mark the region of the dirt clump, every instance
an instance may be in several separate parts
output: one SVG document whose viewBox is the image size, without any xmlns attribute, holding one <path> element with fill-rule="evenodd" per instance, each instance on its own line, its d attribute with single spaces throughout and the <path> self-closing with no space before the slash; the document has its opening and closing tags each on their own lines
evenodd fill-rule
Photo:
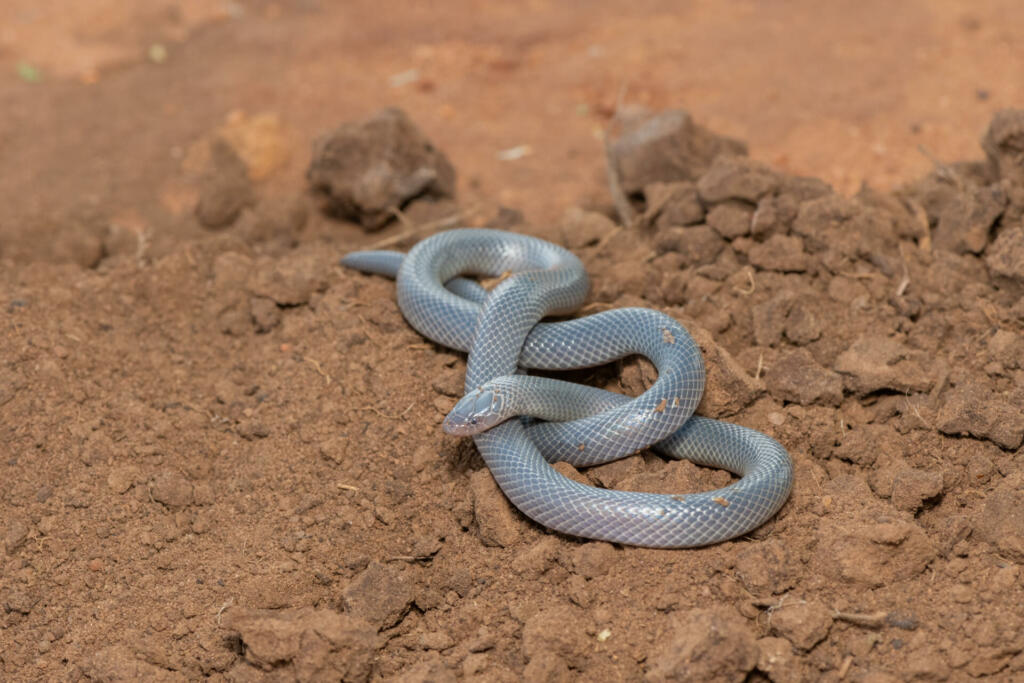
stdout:
<svg viewBox="0 0 1024 683">
<path fill-rule="evenodd" d="M 354 220 L 368 230 L 380 229 L 395 216 L 395 212 L 417 197 L 445 198 L 454 196 L 455 171 L 446 156 L 431 143 L 401 109 L 389 108 L 376 113 L 364 121 L 344 124 L 315 143 L 313 158 L 307 171 L 307 177 L 313 189 L 325 197 L 328 209 L 340 217 Z"/>
</svg>

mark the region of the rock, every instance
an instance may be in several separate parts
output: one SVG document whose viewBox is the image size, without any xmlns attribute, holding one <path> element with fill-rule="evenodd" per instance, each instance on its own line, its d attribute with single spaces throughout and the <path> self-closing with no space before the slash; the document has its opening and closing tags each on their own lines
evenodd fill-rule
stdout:
<svg viewBox="0 0 1024 683">
<path fill-rule="evenodd" d="M 254 202 L 253 189 L 246 165 L 237 154 L 232 146 L 219 138 L 211 146 L 211 168 L 204 177 L 195 211 L 196 216 L 201 225 L 209 229 L 220 229 L 228 226 L 236 220 L 244 208 Z"/>
<path fill-rule="evenodd" d="M 129 683 L 137 681 L 152 681 L 156 683 L 177 683 L 189 680 L 184 674 L 163 668 L 137 658 L 127 646 L 122 644 L 115 644 L 104 647 L 88 656 L 82 668 L 82 673 L 92 680 L 103 681 L 111 683 Z"/>
<path fill-rule="evenodd" d="M 827 637 L 833 621 L 832 611 L 822 603 L 815 601 L 785 603 L 771 613 L 770 623 L 773 632 L 789 641 L 797 648 L 806 651 L 811 649 Z"/>
<path fill-rule="evenodd" d="M 845 376 L 846 387 L 860 396 L 884 389 L 905 393 L 915 391 L 928 391 L 934 380 L 925 369 L 926 360 L 923 353 L 910 350 L 897 339 L 873 335 L 864 335 L 859 338 L 845 351 L 838 356 L 833 369 Z"/>
<path fill-rule="evenodd" d="M 591 211 L 586 211 L 577 207 L 572 207 L 565 212 L 560 227 L 562 244 L 568 248 L 574 250 L 593 245 L 617 228 L 616 224 L 609 218 L 603 214 Z"/>
<path fill-rule="evenodd" d="M 943 478 L 941 473 L 916 469 L 907 468 L 898 472 L 895 476 L 892 483 L 891 499 L 894 506 L 899 509 L 917 513 L 925 501 L 936 497 L 943 492 Z"/>
<path fill-rule="evenodd" d="M 779 175 L 766 165 L 743 156 L 721 155 L 714 159 L 709 169 L 696 183 L 701 200 L 708 204 L 734 199 L 743 200 L 755 205 L 760 198 L 774 191 L 779 185 Z"/>
<path fill-rule="evenodd" d="M 977 529 L 980 536 L 995 547 L 1008 558 L 1018 563 L 1024 562 L 1024 486 L 1018 476 L 1015 487 L 1013 480 L 1008 478 L 987 497 L 983 508 L 977 520 Z"/>
<path fill-rule="evenodd" d="M 1001 285 L 1010 284 L 1018 286 L 1024 286 L 1024 227 L 1013 227 L 1002 231 L 988 249 L 985 259 L 990 275 L 996 283 Z"/>
<path fill-rule="evenodd" d="M 775 540 L 770 539 L 759 543 L 752 544 L 741 551 L 737 557 L 735 571 L 738 578 L 748 592 L 755 596 L 766 596 L 782 593 L 794 586 L 799 576 L 796 568 L 796 564 L 785 546 Z"/>
<path fill-rule="evenodd" d="M 379 631 L 393 626 L 399 622 L 409 610 L 414 598 L 414 589 L 400 572 L 389 566 L 372 561 L 342 592 L 342 602 L 347 613 L 368 623 Z"/>
<path fill-rule="evenodd" d="M 991 162 L 995 165 L 1001 177 L 1017 185 L 1024 185 L 1024 110 L 1016 109 L 1003 109 L 994 116 L 981 142 L 983 148 Z"/>
<path fill-rule="evenodd" d="M 685 324 L 688 330 L 700 348 L 703 355 L 707 373 L 704 393 L 696 412 L 706 417 L 721 418 L 734 415 L 760 397 L 765 391 L 764 382 L 749 375 L 738 361 L 722 347 L 715 342 L 709 332 L 694 324 Z"/>
<path fill-rule="evenodd" d="M 719 235 L 728 240 L 750 234 L 753 212 L 753 208 L 742 202 L 731 201 L 719 204 L 710 210 L 706 218 L 707 224 L 715 230 Z"/>
<path fill-rule="evenodd" d="M 968 435 L 989 440 L 1005 449 L 1013 450 L 1019 447 L 1024 439 L 1024 411 L 1017 405 L 1007 401 L 983 387 L 973 384 L 967 384 L 950 389 L 945 395 L 945 400 L 937 415 L 937 427 L 942 433 L 954 435 Z"/>
<path fill-rule="evenodd" d="M 627 125 L 622 134 L 611 146 L 611 155 L 617 167 L 620 182 L 624 191 L 629 194 L 640 192 L 646 186 L 656 182 L 695 181 L 707 171 L 715 157 L 723 153 L 738 155 L 746 154 L 746 145 L 736 140 L 716 135 L 695 123 L 687 112 L 680 110 L 669 110 Z"/>
<path fill-rule="evenodd" d="M 193 502 L 193 486 L 181 473 L 175 470 L 163 470 L 154 476 L 150 488 L 153 499 L 173 509 L 185 508 Z"/>
<path fill-rule="evenodd" d="M 683 266 L 712 264 L 727 244 L 709 227 L 705 225 L 699 225 L 690 227 L 672 227 L 659 232 L 656 236 L 654 242 L 655 250 L 660 254 L 668 252 L 679 253 L 682 257 Z"/>
<path fill-rule="evenodd" d="M 654 649 L 649 657 L 645 680 L 651 683 L 674 681 L 731 681 L 742 682 L 758 663 L 760 653 L 755 636 L 745 621 L 734 613 L 715 608 L 692 609 L 676 617 L 674 630 L 668 640 Z"/>
<path fill-rule="evenodd" d="M 991 228 L 1002 213 L 1007 203 L 1007 195 L 1000 185 L 994 184 L 986 187 L 968 186 L 961 192 L 957 194 L 942 208 L 933 236 L 933 243 L 937 247 L 960 253 L 980 253 L 986 247 Z"/>
<path fill-rule="evenodd" d="M 778 400 L 807 405 L 817 404 L 837 406 L 841 403 L 843 394 L 843 381 L 840 375 L 820 365 L 806 349 L 800 348 L 783 352 L 765 371 L 765 384 L 769 393 Z"/>
<path fill-rule="evenodd" d="M 695 183 L 686 181 L 679 182 L 655 182 L 645 186 L 643 190 L 646 206 L 643 216 L 644 225 L 660 230 L 670 227 L 697 224 L 704 220 L 704 208 L 699 199 Z"/>
<path fill-rule="evenodd" d="M 366 230 L 375 230 L 384 226 L 393 216 L 392 212 L 418 197 L 448 198 L 455 195 L 455 171 L 447 157 L 433 145 L 399 108 L 386 108 L 363 121 L 346 123 L 316 142 L 307 177 L 314 191 L 326 197 L 328 210 L 341 217 L 358 221 Z"/>
<path fill-rule="evenodd" d="M 520 527 L 523 523 L 519 513 L 509 502 L 495 481 L 489 470 L 483 469 L 475 472 L 470 476 L 470 486 L 473 502 L 473 508 L 479 537 L 482 543 L 487 546 L 507 547 L 515 544 L 520 539 Z"/>
<path fill-rule="evenodd" d="M 781 272 L 802 272 L 807 269 L 808 261 L 808 256 L 803 250 L 803 242 L 800 237 L 791 235 L 773 234 L 764 243 L 756 243 L 748 250 L 748 257 L 751 264 L 763 270 L 769 270 Z"/>
<path fill-rule="evenodd" d="M 231 608 L 224 613 L 222 623 L 224 628 L 237 634 L 245 646 L 245 660 L 261 670 L 275 672 L 277 680 L 327 681 L 365 681 L 369 679 L 377 646 L 376 633 L 371 625 L 355 617 L 330 610 L 303 607 L 278 610 Z"/>
<path fill-rule="evenodd" d="M 584 668 L 591 646 L 583 627 L 583 616 L 580 609 L 563 604 L 545 608 L 525 620 L 522 633 L 523 652 L 530 661 L 540 657 L 553 655 L 560 661 L 575 669 Z"/>
</svg>

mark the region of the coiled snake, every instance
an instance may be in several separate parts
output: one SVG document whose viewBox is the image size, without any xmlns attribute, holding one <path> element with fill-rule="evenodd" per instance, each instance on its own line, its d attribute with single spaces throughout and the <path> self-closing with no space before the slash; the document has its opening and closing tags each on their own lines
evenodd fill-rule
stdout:
<svg viewBox="0 0 1024 683">
<path fill-rule="evenodd" d="M 681 324 L 663 313 L 643 308 L 624 308 L 559 322 L 538 322 L 547 315 L 567 315 L 581 306 L 590 286 L 582 264 L 573 253 L 543 240 L 504 231 L 466 228 L 438 233 L 416 244 L 407 255 L 383 251 L 354 252 L 341 259 L 344 266 L 397 278 L 398 306 L 411 326 L 433 342 L 469 353 L 465 395 L 444 422 L 447 432 L 472 435 L 480 453 L 504 493 L 519 510 L 542 525 L 566 534 L 647 547 L 694 547 L 726 540 L 749 532 L 777 513 L 792 488 L 793 466 L 785 449 L 771 437 L 738 425 L 692 416 L 704 389 L 704 368 L 698 347 Z M 716 491 L 673 495 L 607 490 L 584 485 L 561 475 L 549 463 L 563 460 L 577 466 L 596 465 L 651 447 L 666 456 L 729 470 L 742 479 Z M 659 369 L 657 381 L 638 398 L 557 380 L 519 374 L 523 369 L 562 370 L 591 367 L 633 354 L 645 355 Z M 465 275 L 504 278 L 490 293 Z"/>
</svg>

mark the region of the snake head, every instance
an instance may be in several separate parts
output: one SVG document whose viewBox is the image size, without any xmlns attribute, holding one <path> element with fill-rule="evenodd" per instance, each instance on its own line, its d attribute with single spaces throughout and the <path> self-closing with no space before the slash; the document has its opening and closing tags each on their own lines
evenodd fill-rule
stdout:
<svg viewBox="0 0 1024 683">
<path fill-rule="evenodd" d="M 473 391 L 461 398 L 446 417 L 443 424 L 444 431 L 452 435 L 467 436 L 482 432 L 506 420 L 510 416 L 502 415 L 502 409 L 504 401 L 503 396 L 499 391 L 485 386 Z"/>
</svg>

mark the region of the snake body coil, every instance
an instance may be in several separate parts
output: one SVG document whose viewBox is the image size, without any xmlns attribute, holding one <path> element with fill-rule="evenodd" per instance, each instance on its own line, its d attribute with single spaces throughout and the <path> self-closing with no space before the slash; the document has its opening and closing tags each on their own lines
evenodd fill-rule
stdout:
<svg viewBox="0 0 1024 683">
<path fill-rule="evenodd" d="M 572 535 L 648 547 L 692 547 L 718 542 L 749 532 L 774 515 L 789 496 L 793 476 L 792 463 L 782 446 L 764 434 L 733 424 L 691 416 L 704 390 L 704 369 L 699 350 L 686 330 L 673 318 L 651 309 L 623 308 L 556 323 L 539 323 L 544 316 L 571 313 L 581 305 L 590 285 L 581 263 L 571 252 L 539 239 L 497 230 L 461 229 L 439 233 L 420 242 L 406 255 L 390 252 L 356 252 L 341 259 L 344 266 L 397 278 L 399 309 L 418 332 L 440 344 L 469 353 L 465 396 L 445 422 L 449 432 L 471 434 L 499 486 L 514 505 L 541 525 Z M 611 461 L 650 446 L 670 457 L 726 469 L 743 477 L 724 489 L 682 496 L 606 490 L 583 485 L 559 474 L 548 463 L 564 460 L 580 467 Z M 639 397 L 633 398 L 586 386 L 515 374 L 522 369 L 562 370 L 590 367 L 632 354 L 646 355 L 658 369 L 658 380 Z M 464 276 L 505 277 L 490 293 Z M 521 415 L 554 421 L 536 422 L 506 418 Z"/>
</svg>

